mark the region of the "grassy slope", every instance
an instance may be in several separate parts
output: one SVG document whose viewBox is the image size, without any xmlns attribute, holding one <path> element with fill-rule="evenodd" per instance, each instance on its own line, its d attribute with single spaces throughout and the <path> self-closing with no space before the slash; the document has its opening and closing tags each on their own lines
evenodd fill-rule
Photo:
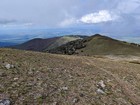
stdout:
<svg viewBox="0 0 140 105">
<path fill-rule="evenodd" d="M 112 39 L 108 37 L 100 36 L 92 36 L 90 41 L 88 41 L 85 43 L 86 47 L 81 49 L 77 51 L 80 55 L 103 55 L 101 54 L 106 55 L 133 55 L 140 54 L 140 47 L 135 46 L 137 45 L 132 45 L 129 43 L 116 40 Z"/>
<path fill-rule="evenodd" d="M 68 36 L 64 36 L 62 37 L 61 37 L 48 47 L 46 50 L 48 50 L 58 47 L 71 41 L 77 40 L 78 39 L 82 39 L 80 37 L 76 37 Z"/>
<path fill-rule="evenodd" d="M 116 61 L 103 57 L 99 58 L 93 57 L 77 56 L 57 55 L 53 55 L 49 54 L 32 52 L 16 50 L 6 49 L 0 49 L 0 99 L 7 98 L 11 98 L 12 102 L 16 105 L 56 105 L 56 103 L 60 105 L 73 105 L 74 100 L 79 100 L 75 102 L 78 105 L 105 105 L 103 104 L 110 105 L 138 105 L 140 98 L 140 75 L 139 77 L 140 71 L 140 65 L 132 63 L 121 61 Z M 98 88 L 97 85 L 100 80 L 104 81 L 106 86 L 105 89 L 105 94 L 99 94 L 96 92 Z M 6 63 L 12 64 L 16 67 L 8 70 L 4 67 Z M 67 87 L 69 89 L 64 90 L 63 87 Z"/>
<path fill-rule="evenodd" d="M 11 46 L 11 48 L 20 49 L 25 50 L 38 51 L 42 51 L 48 47 L 57 40 L 60 38 L 58 37 L 53 37 L 55 38 L 50 38 L 46 39 L 38 38 L 33 39 L 21 44 L 15 46 Z"/>
</svg>

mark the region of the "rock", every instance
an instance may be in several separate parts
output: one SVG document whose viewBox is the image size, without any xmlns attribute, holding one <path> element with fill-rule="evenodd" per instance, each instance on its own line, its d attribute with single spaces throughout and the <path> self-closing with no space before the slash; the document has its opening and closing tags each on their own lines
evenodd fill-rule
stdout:
<svg viewBox="0 0 140 105">
<path fill-rule="evenodd" d="M 72 102 L 74 103 L 78 103 L 79 101 L 79 99 L 78 98 L 74 98 Z"/>
<path fill-rule="evenodd" d="M 70 75 L 69 74 L 69 78 L 72 78 L 74 76 Z"/>
<path fill-rule="evenodd" d="M 58 103 L 57 102 L 53 102 L 52 105 L 58 105 Z"/>
<path fill-rule="evenodd" d="M 14 78 L 14 81 L 18 80 L 20 78 Z"/>
<path fill-rule="evenodd" d="M 102 90 L 100 89 L 97 89 L 97 93 L 100 94 L 104 94 L 106 93 Z"/>
<path fill-rule="evenodd" d="M 113 80 L 107 79 L 107 82 L 111 82 Z"/>
<path fill-rule="evenodd" d="M 68 89 L 68 87 L 62 87 L 61 89 L 65 91 L 69 90 Z"/>
<path fill-rule="evenodd" d="M 8 64 L 7 65 L 6 63 L 5 68 L 8 69 L 14 68 L 14 65 Z"/>
<path fill-rule="evenodd" d="M 32 69 L 31 68 L 28 72 L 29 75 L 33 75 L 34 73 Z"/>
<path fill-rule="evenodd" d="M 10 64 L 6 64 L 5 67 L 6 69 L 10 69 L 11 67 L 11 65 Z"/>
<path fill-rule="evenodd" d="M 11 68 L 14 68 L 14 65 L 11 65 Z"/>
<path fill-rule="evenodd" d="M 0 105 L 10 105 L 11 103 L 9 99 L 2 99 L 4 100 L 0 100 Z"/>
<path fill-rule="evenodd" d="M 80 93 L 80 97 L 84 97 L 84 94 Z"/>
<path fill-rule="evenodd" d="M 103 89 L 107 86 L 105 85 L 103 80 L 101 80 L 98 84 L 100 87 L 101 88 Z"/>
</svg>

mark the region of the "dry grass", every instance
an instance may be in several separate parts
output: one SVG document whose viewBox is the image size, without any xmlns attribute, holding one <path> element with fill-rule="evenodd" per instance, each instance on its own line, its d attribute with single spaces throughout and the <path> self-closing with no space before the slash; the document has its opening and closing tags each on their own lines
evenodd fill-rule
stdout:
<svg viewBox="0 0 140 105">
<path fill-rule="evenodd" d="M 133 63 L 117 61 L 112 60 L 105 57 L 96 57 L 74 56 L 60 55 L 40 53 L 25 51 L 6 49 L 0 49 L 0 99 L 9 98 L 12 100 L 13 105 L 75 105 L 73 104 L 80 105 L 135 105 L 133 104 L 139 105 L 140 89 L 140 65 L 133 64 Z M 106 86 L 104 90 L 105 94 L 101 94 L 97 93 L 98 86 L 97 85 L 100 80 L 103 80 Z M 14 68 L 8 69 L 4 68 L 6 63 L 14 65 Z M 135 98 L 131 97 L 135 96 Z"/>
</svg>

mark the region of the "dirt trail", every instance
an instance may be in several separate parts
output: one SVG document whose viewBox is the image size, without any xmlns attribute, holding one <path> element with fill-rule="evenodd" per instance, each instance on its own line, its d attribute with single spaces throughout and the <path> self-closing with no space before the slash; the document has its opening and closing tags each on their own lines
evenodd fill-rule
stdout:
<svg viewBox="0 0 140 105">
<path fill-rule="evenodd" d="M 129 83 L 119 78 L 118 75 L 114 74 L 108 70 L 104 68 L 95 65 L 93 61 L 91 59 L 83 58 L 85 59 L 87 64 L 90 65 L 94 66 L 94 67 L 99 69 L 111 76 L 119 83 L 123 90 L 124 94 L 128 97 L 132 104 L 133 105 L 140 105 L 140 96 L 139 96 L 136 94 L 135 94 L 134 90 L 137 88 L 135 87 Z"/>
</svg>

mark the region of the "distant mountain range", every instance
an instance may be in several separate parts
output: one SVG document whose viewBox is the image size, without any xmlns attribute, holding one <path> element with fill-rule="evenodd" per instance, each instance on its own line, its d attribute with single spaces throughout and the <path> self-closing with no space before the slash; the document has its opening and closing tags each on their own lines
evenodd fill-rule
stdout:
<svg viewBox="0 0 140 105">
<path fill-rule="evenodd" d="M 45 39 L 37 38 L 30 40 L 22 44 L 17 45 L 9 47 L 11 48 L 25 50 L 37 51 L 42 52 L 46 52 L 60 54 L 66 54 L 70 55 L 74 54 L 79 55 L 89 55 L 87 56 L 94 55 L 133 55 L 140 54 L 140 46 L 139 44 L 124 42 L 126 41 L 121 41 L 105 36 L 98 34 L 96 34 L 92 36 L 87 36 L 73 35 L 57 37 L 49 38 Z"/>
</svg>

